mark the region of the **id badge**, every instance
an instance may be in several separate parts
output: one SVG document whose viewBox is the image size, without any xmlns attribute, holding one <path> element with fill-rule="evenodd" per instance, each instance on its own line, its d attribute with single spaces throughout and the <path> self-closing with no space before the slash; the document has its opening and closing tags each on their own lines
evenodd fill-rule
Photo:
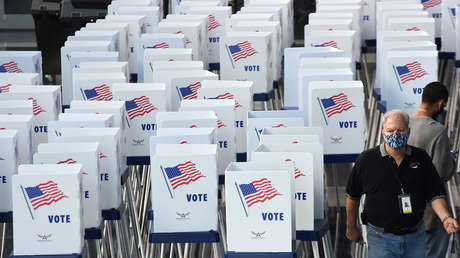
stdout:
<svg viewBox="0 0 460 258">
<path fill-rule="evenodd" d="M 400 209 L 401 214 L 411 214 L 412 212 L 412 208 L 411 199 L 409 194 L 402 194 L 398 196 Z"/>
</svg>

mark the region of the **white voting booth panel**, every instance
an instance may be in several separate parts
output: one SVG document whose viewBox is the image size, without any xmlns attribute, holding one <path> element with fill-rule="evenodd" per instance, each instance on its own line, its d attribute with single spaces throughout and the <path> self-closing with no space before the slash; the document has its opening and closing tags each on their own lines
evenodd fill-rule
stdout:
<svg viewBox="0 0 460 258">
<path fill-rule="evenodd" d="M 183 34 L 158 33 L 150 33 L 148 34 L 143 34 L 139 41 L 140 47 L 139 45 L 138 58 L 138 82 L 144 82 L 144 55 L 145 49 L 170 48 L 185 48 L 185 39 Z"/>
<path fill-rule="evenodd" d="M 324 129 L 321 127 L 280 127 L 276 128 L 264 128 L 260 135 L 262 137 L 272 136 L 276 136 L 280 135 L 281 136 L 285 135 L 296 136 L 309 135 L 313 135 L 317 136 L 320 143 L 323 144 L 324 140 Z"/>
<path fill-rule="evenodd" d="M 74 70 L 78 69 L 78 71 L 83 72 L 90 73 L 109 72 L 122 72 L 125 76 L 126 78 L 130 78 L 129 66 L 128 62 L 106 61 L 85 61 L 79 63 L 78 67 L 75 67 Z"/>
<path fill-rule="evenodd" d="M 161 76 L 162 71 L 181 70 L 204 70 L 204 65 L 202 61 L 154 61 L 150 62 L 153 73 L 153 81 L 157 81 Z"/>
<path fill-rule="evenodd" d="M 213 80 L 206 80 L 202 82 L 202 88 L 198 92 L 198 97 L 201 99 L 235 99 L 235 118 L 236 148 L 236 153 L 243 153 L 247 152 L 247 122 L 248 112 L 252 110 L 253 105 L 252 92 L 252 87 L 253 83 L 248 81 L 235 81 Z"/>
<path fill-rule="evenodd" d="M 384 93 L 383 98 L 387 101 L 386 105 L 388 110 L 395 109 L 401 109 L 410 114 L 416 111 L 421 102 L 421 95 L 425 86 L 430 82 L 437 81 L 438 77 L 438 55 L 437 51 L 389 51 L 387 61 L 385 64 L 389 76 L 385 76 L 383 79 L 384 91 L 381 92 Z"/>
<path fill-rule="evenodd" d="M 98 156 L 99 152 L 99 143 L 52 143 L 50 144 L 40 144 L 39 146 L 38 153 L 34 153 L 34 164 L 79 164 L 83 167 L 81 168 L 82 180 L 82 190 L 81 194 L 83 215 L 82 219 L 84 228 L 95 228 L 100 226 L 102 221 L 101 212 L 99 173 L 99 160 Z"/>
<path fill-rule="evenodd" d="M 276 53 L 272 53 L 272 47 L 270 43 L 271 36 L 271 32 L 256 32 L 248 34 L 247 32 L 228 32 L 225 36 L 221 38 L 220 45 L 220 49 L 221 79 L 226 80 L 241 80 L 245 81 L 249 80 L 254 82 L 253 93 L 269 93 L 273 88 L 273 81 L 272 62 L 271 55 Z"/>
<path fill-rule="evenodd" d="M 8 86 L 15 85 L 39 85 L 40 81 L 40 74 L 36 73 L 0 73 L 0 82 L 1 92 L 5 92 L 5 88 L 7 91 L 8 87 Z"/>
<path fill-rule="evenodd" d="M 82 122 L 82 123 L 95 121 L 93 122 L 99 122 L 105 126 L 102 127 L 113 127 L 113 115 L 109 114 L 99 114 L 93 113 L 89 114 L 67 113 L 60 113 L 58 121 L 63 122 Z"/>
<path fill-rule="evenodd" d="M 323 127 L 324 129 L 324 154 L 354 154 L 361 153 L 364 148 L 364 136 L 365 132 L 364 115 L 364 99 L 363 86 L 361 81 L 336 81 L 332 82 L 311 82 L 309 91 L 310 91 L 308 110 L 309 114 L 309 125 Z"/>
<path fill-rule="evenodd" d="M 142 26 L 145 33 L 153 33 L 157 25 L 162 17 L 159 7 L 155 6 L 141 6 L 143 7 L 135 6 L 123 6 L 109 5 L 108 8 L 111 7 L 111 10 L 108 10 L 108 14 L 115 15 L 145 15 L 145 20 Z"/>
<path fill-rule="evenodd" d="M 86 30 L 79 30 L 81 31 L 76 31 L 74 36 L 68 36 L 67 41 L 101 41 L 110 41 L 110 51 L 113 51 L 118 52 L 120 43 L 119 40 L 119 32 L 116 30 L 93 31 Z"/>
<path fill-rule="evenodd" d="M 169 128 L 165 129 L 159 130 L 157 135 L 150 137 L 150 157 L 153 158 L 156 154 L 156 146 L 160 144 L 216 144 L 216 137 L 214 128 Z M 165 135 L 158 135 L 161 130 Z"/>
<path fill-rule="evenodd" d="M 128 61 L 128 24 L 120 23 L 87 23 L 85 27 L 81 30 L 94 31 L 115 30 L 117 30 L 119 34 L 118 33 L 119 40 L 118 38 L 119 44 L 119 50 L 120 60 L 123 61 Z"/>
<path fill-rule="evenodd" d="M 344 51 L 331 47 L 324 47 L 312 48 L 298 47 L 296 48 L 286 48 L 284 51 L 284 91 L 284 106 L 289 107 L 298 107 L 298 73 L 300 65 L 300 61 L 302 58 L 313 57 L 344 57 Z"/>
<path fill-rule="evenodd" d="M 0 94 L 0 100 L 31 100 L 33 105 L 33 113 L 34 117 L 32 125 L 33 129 L 32 138 L 32 151 L 35 152 L 39 143 L 43 143 L 47 142 L 48 135 L 46 126 L 49 121 L 58 119 L 57 117 L 61 110 L 61 97 L 60 86 L 29 86 L 18 85 L 14 86 L 11 86 L 8 93 Z"/>
<path fill-rule="evenodd" d="M 202 49 L 203 43 L 202 43 L 205 39 L 202 34 L 202 22 L 198 21 L 163 21 L 158 24 L 158 28 L 154 31 L 157 33 L 163 33 L 184 34 L 186 48 L 192 48 L 192 56 L 193 60 L 203 60 L 204 54 L 205 49 Z"/>
<path fill-rule="evenodd" d="M 259 21 L 255 22 L 238 22 L 232 26 L 232 31 L 250 31 L 257 32 L 261 31 L 272 32 L 271 37 L 271 44 L 272 50 L 271 61 L 272 65 L 273 79 L 277 81 L 280 80 L 281 76 L 282 48 L 281 50 L 282 41 L 281 28 L 279 21 Z"/>
<path fill-rule="evenodd" d="M 309 30 L 308 27 L 305 31 L 305 47 L 324 47 L 328 46 L 339 49 L 344 51 L 344 55 L 353 59 L 354 63 L 359 61 L 360 51 L 358 43 L 356 39 L 357 33 L 356 31 L 348 30 L 334 30 L 330 31 L 326 30 Z"/>
<path fill-rule="evenodd" d="M 274 144 L 282 142 L 287 143 L 295 144 L 304 143 L 316 142 L 320 142 L 320 139 L 318 135 L 264 135 L 262 131 L 262 133 L 260 136 L 260 144 Z"/>
<path fill-rule="evenodd" d="M 115 84 L 113 88 L 114 90 L 114 98 L 117 100 L 125 101 L 125 105 L 127 128 L 127 139 L 126 150 L 127 156 L 148 156 L 149 151 L 148 140 L 150 136 L 155 135 L 157 129 L 155 116 L 157 112 L 166 110 L 167 103 L 166 96 L 165 84 L 142 83 L 130 84 L 126 83 L 124 84 Z"/>
<path fill-rule="evenodd" d="M 10 114 L 8 115 L 20 114 L 33 115 L 33 101 L 31 100 L 2 100 L 0 97 L 0 114 Z"/>
<path fill-rule="evenodd" d="M 217 123 L 216 136 L 218 156 L 218 171 L 219 175 L 223 175 L 226 168 L 230 162 L 236 161 L 236 150 L 235 113 L 235 99 L 197 99 L 195 100 L 184 100 L 181 104 L 181 111 L 195 111 L 210 110 L 215 112 L 217 116 Z"/>
<path fill-rule="evenodd" d="M 400 11 L 390 10 L 385 11 L 382 14 L 382 22 L 383 23 L 379 24 L 380 28 L 379 31 L 382 31 L 387 30 L 389 21 L 392 19 L 397 18 L 429 18 L 430 16 L 428 12 L 419 10 L 404 10 Z"/>
<path fill-rule="evenodd" d="M 19 214 L 23 216 L 15 216 L 13 223 L 13 249 L 14 255 L 48 255 L 51 251 L 54 255 L 74 253 L 81 253 L 84 245 L 82 220 L 81 215 L 82 210 L 81 197 L 81 165 L 21 165 L 18 169 L 18 175 L 14 175 L 12 184 L 13 214 Z M 48 202 L 46 198 L 51 198 Z"/>
<path fill-rule="evenodd" d="M 294 169 L 290 170 L 293 178 L 294 188 L 293 196 L 295 211 L 295 230 L 314 230 L 315 209 L 314 202 L 314 198 L 315 194 L 314 189 L 314 167 L 313 154 L 308 152 L 290 152 L 279 149 L 272 150 L 262 143 L 253 154 L 253 163 L 261 164 L 262 162 L 275 167 L 275 164 L 290 164 Z"/>
<path fill-rule="evenodd" d="M 395 18 L 402 18 L 421 17 L 425 16 L 427 13 L 423 11 L 422 5 L 418 2 L 419 3 L 401 2 L 400 3 L 394 2 L 377 2 L 376 4 L 378 9 L 381 10 L 377 14 L 377 19 L 376 27 L 377 33 L 384 31 L 390 19 Z"/>
<path fill-rule="evenodd" d="M 423 31 L 427 32 L 430 36 L 431 39 L 434 43 L 435 37 L 435 22 L 433 18 L 393 18 L 388 21 L 388 29 L 390 30 L 401 31 L 412 31 L 410 30 L 419 31 Z"/>
<path fill-rule="evenodd" d="M 233 14 L 230 18 L 226 20 L 226 30 L 227 32 L 231 31 L 232 28 L 234 24 L 243 22 L 247 22 L 268 21 L 274 21 L 275 19 L 275 14 L 271 13 L 243 13 L 239 13 Z"/>
<path fill-rule="evenodd" d="M 178 23 L 197 22 L 201 25 L 198 26 L 200 27 L 199 31 L 198 40 L 191 44 L 198 44 L 199 52 L 198 52 L 200 56 L 199 60 L 201 60 L 205 63 L 207 68 L 208 60 L 207 42 L 208 36 L 208 17 L 205 15 L 190 15 L 192 14 L 185 15 L 173 14 L 169 14 L 166 18 L 166 22 Z"/>
<path fill-rule="evenodd" d="M 216 113 L 213 111 L 183 111 L 181 112 L 158 112 L 156 117 L 157 121 L 158 129 L 165 128 L 217 128 L 217 121 L 218 119 Z"/>
<path fill-rule="evenodd" d="M 0 193 L 3 199 L 0 205 L 0 212 L 9 212 L 13 210 L 12 201 L 12 179 L 13 175 L 17 174 L 18 160 L 18 148 L 17 144 L 18 138 L 18 130 L 0 130 Z"/>
<path fill-rule="evenodd" d="M 204 70 L 183 70 L 179 72 L 171 70 L 172 71 L 162 72 L 160 76 L 164 78 L 159 78 L 159 81 L 165 82 L 166 86 L 166 91 L 169 102 L 169 110 L 173 111 L 177 111 L 182 101 L 187 100 L 198 99 L 198 91 L 201 87 L 201 82 L 204 80 L 218 80 L 218 75 L 214 73 Z"/>
<path fill-rule="evenodd" d="M 48 129 L 50 133 L 48 135 L 48 142 L 55 142 L 58 137 L 62 136 L 62 130 L 65 128 L 101 128 L 108 127 L 107 124 L 108 121 L 103 119 L 94 119 L 90 121 L 84 120 L 80 119 L 71 121 L 64 121 L 60 120 L 54 121 L 49 121 L 48 124 Z"/>
<path fill-rule="evenodd" d="M 71 63 L 72 52 L 106 52 L 110 51 L 110 41 L 66 41 L 65 46 L 61 48 L 61 64 L 62 84 L 63 90 L 62 88 L 63 105 L 69 105 L 71 100 L 73 96 L 72 77 L 72 70 L 74 67 Z M 89 61 L 93 60 L 102 61 L 118 61 L 118 56 L 115 60 L 111 59 L 95 59 L 89 58 L 83 61 Z M 113 58 L 113 53 L 109 54 L 109 58 Z"/>
<path fill-rule="evenodd" d="M 42 83 L 43 74 L 42 71 L 42 57 L 40 51 L 0 51 L 0 73 L 39 73 L 40 83 Z"/>
<path fill-rule="evenodd" d="M 98 20 L 97 22 L 105 23 L 106 22 L 126 22 L 129 24 L 128 31 L 128 47 L 129 51 L 128 56 L 128 60 L 130 67 L 130 71 L 135 74 L 138 72 L 138 55 L 139 39 L 145 28 L 141 25 L 145 24 L 146 16 L 142 15 L 107 15 L 104 20 Z"/>
<path fill-rule="evenodd" d="M 114 209 L 119 209 L 121 202 L 121 173 L 120 168 L 122 162 L 126 163 L 126 159 L 120 152 L 120 132 L 118 128 L 63 128 L 61 137 L 56 138 L 56 143 L 68 143 L 91 142 L 95 142 L 99 143 L 99 170 L 101 193 L 101 210 Z"/>
<path fill-rule="evenodd" d="M 226 171 L 225 189 L 226 209 L 227 239 L 228 251 L 237 252 L 292 252 L 294 243 L 295 225 L 295 214 L 293 211 L 292 194 L 293 196 L 293 182 L 292 168 L 287 168 L 284 170 L 278 170 L 282 166 L 278 165 L 275 169 L 266 168 L 265 170 L 255 169 L 246 170 L 233 167 Z"/>
<path fill-rule="evenodd" d="M 220 1 L 190 1 L 172 0 L 171 5 L 172 3 L 172 13 L 179 14 L 187 14 L 190 9 L 196 7 L 211 7 L 222 6 L 222 2 Z"/>
<path fill-rule="evenodd" d="M 294 42 L 294 19 L 293 2 L 295 1 L 289 0 L 246 0 L 245 6 L 275 6 L 283 8 L 281 13 L 283 24 L 282 23 L 283 31 L 283 37 L 287 37 L 287 41 L 288 45 L 286 47 L 292 46 Z"/>
<path fill-rule="evenodd" d="M 278 21 L 280 24 L 281 44 L 280 46 L 281 50 L 289 46 L 288 43 L 288 38 L 283 36 L 283 27 L 282 25 L 286 22 L 282 19 L 285 18 L 282 14 L 282 8 L 278 6 L 244 6 L 240 9 L 239 13 L 270 13 L 274 15 L 273 20 L 274 21 Z M 243 22 L 238 22 L 241 23 Z"/>
<path fill-rule="evenodd" d="M 193 7 L 188 10 L 186 14 L 198 14 L 207 15 L 208 19 L 207 32 L 207 39 L 205 39 L 207 46 L 207 54 L 209 63 L 219 63 L 220 59 L 219 57 L 220 53 L 219 48 L 220 48 L 219 43 L 221 37 L 225 35 L 225 24 L 226 20 L 230 17 L 232 11 L 230 6 L 214 6 L 212 7 Z"/>
<path fill-rule="evenodd" d="M 127 82 L 128 78 L 127 79 L 123 73 L 106 72 L 94 73 L 81 72 L 77 70 L 74 70 L 73 75 L 73 100 L 101 101 L 109 101 L 113 100 L 113 91 L 112 87 L 114 83 L 120 83 Z"/>
<path fill-rule="evenodd" d="M 252 151 L 256 148 L 259 143 L 260 139 L 260 135 L 264 128 L 296 127 L 300 127 L 305 126 L 304 113 L 300 111 L 285 110 L 287 111 L 251 111 L 248 113 L 247 134 L 248 144 L 247 148 L 248 156 L 248 160 L 252 160 L 250 158 Z"/>
<path fill-rule="evenodd" d="M 346 69 L 348 68 L 352 70 L 355 75 L 356 75 L 355 70 L 356 66 L 349 57 L 310 57 L 306 58 L 301 58 L 300 61 L 300 65 L 299 70 L 308 69 Z"/>
<path fill-rule="evenodd" d="M 34 120 L 33 115 L 0 115 L 0 132 L 4 130 L 17 130 L 17 154 L 18 164 L 28 164 L 32 163 L 32 125 Z"/>
<path fill-rule="evenodd" d="M 144 52 L 144 59 L 143 66 L 144 82 L 148 82 L 157 81 L 153 79 L 154 74 L 154 70 L 153 63 L 155 61 L 192 61 L 192 49 L 178 48 L 175 49 L 171 48 L 165 49 L 159 48 L 157 49 L 146 49 Z"/>
<path fill-rule="evenodd" d="M 157 233 L 162 232 L 188 232 L 217 231 L 217 191 L 218 181 L 216 167 L 217 160 L 216 145 L 206 144 L 158 144 L 156 151 L 156 155 L 152 157 L 152 170 L 151 174 L 152 188 L 152 207 L 154 215 L 153 226 L 153 231 Z"/>
<path fill-rule="evenodd" d="M 443 0 L 441 10 L 442 15 L 441 30 L 441 36 L 442 42 L 446 42 L 441 46 L 441 52 L 455 52 L 457 43 L 456 44 L 456 39 L 455 35 L 456 31 L 456 4 L 459 3 L 455 0 Z"/>
<path fill-rule="evenodd" d="M 354 79 L 354 75 L 351 69 L 345 68 L 347 69 L 305 69 L 299 70 L 299 89 L 298 93 L 299 101 L 298 99 L 299 106 L 299 110 L 305 111 L 306 120 L 308 120 L 308 105 L 310 101 L 309 94 L 309 89 L 311 81 L 335 81 L 352 80 Z"/>
<path fill-rule="evenodd" d="M 265 160 L 267 153 L 278 152 L 294 154 L 299 153 L 311 153 L 313 156 L 313 169 L 308 172 L 307 167 L 301 169 L 304 174 L 308 177 L 307 172 L 313 173 L 313 188 L 308 189 L 313 189 L 314 195 L 314 219 L 323 219 L 324 217 L 324 167 L 323 159 L 324 149 L 322 144 L 318 142 L 298 143 L 272 143 L 260 144 L 252 154 L 254 160 Z M 289 157 L 296 162 L 294 163 L 306 161 L 301 159 L 297 160 L 293 156 Z M 302 181 L 307 178 L 300 177 Z"/>
</svg>

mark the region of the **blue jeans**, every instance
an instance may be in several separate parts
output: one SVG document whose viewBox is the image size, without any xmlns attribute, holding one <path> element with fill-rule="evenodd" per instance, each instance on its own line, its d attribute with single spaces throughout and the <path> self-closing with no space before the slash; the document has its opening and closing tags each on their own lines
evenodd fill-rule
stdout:
<svg viewBox="0 0 460 258">
<path fill-rule="evenodd" d="M 380 230 L 368 225 L 367 228 L 368 254 L 368 258 L 423 258 L 425 255 L 425 231 L 423 223 L 421 223 L 416 232 L 404 235 L 395 235 L 390 233 L 386 233 Z"/>
<path fill-rule="evenodd" d="M 428 258 L 444 258 L 446 255 L 449 243 L 450 235 L 446 232 L 444 228 L 440 227 L 442 228 L 437 228 L 431 231 L 426 231 L 426 248 L 425 257 Z"/>
</svg>

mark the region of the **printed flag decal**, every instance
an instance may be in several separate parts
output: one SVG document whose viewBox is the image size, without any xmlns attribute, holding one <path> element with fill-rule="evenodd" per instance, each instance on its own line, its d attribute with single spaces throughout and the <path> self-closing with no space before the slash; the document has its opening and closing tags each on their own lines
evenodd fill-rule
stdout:
<svg viewBox="0 0 460 258">
<path fill-rule="evenodd" d="M 181 97 L 182 95 L 182 99 L 196 99 L 197 97 L 197 93 L 199 88 L 201 88 L 201 82 L 198 82 L 190 84 L 188 86 L 180 88 L 178 88 L 178 90 L 180 94 Z"/>
<path fill-rule="evenodd" d="M 186 37 L 185 33 L 181 30 L 178 31 L 174 34 L 184 34 L 184 37 L 186 45 L 190 44 L 193 42 L 187 37 Z"/>
<path fill-rule="evenodd" d="M 242 42 L 240 42 L 235 45 L 230 45 L 227 47 L 230 53 L 232 59 L 235 63 L 240 60 L 245 59 L 253 55 L 258 53 L 252 46 L 250 42 L 246 41 Z"/>
<path fill-rule="evenodd" d="M 429 8 L 434 7 L 442 3 L 442 0 L 421 0 L 422 6 L 423 4 L 424 10 L 425 10 Z"/>
<path fill-rule="evenodd" d="M 90 101 L 108 101 L 113 100 L 113 95 L 111 91 L 109 86 L 105 84 L 102 84 L 91 89 L 83 90 L 83 94 L 86 99 Z"/>
<path fill-rule="evenodd" d="M 68 159 L 63 161 L 58 162 L 57 164 L 74 164 L 78 162 L 76 161 L 71 158 Z"/>
<path fill-rule="evenodd" d="M 396 66 L 395 68 L 398 79 L 402 84 L 404 84 L 410 81 L 415 80 L 418 78 L 421 78 L 428 74 L 422 67 L 422 65 L 417 61 L 401 66 Z"/>
<path fill-rule="evenodd" d="M 47 182 L 39 184 L 36 186 L 30 187 L 26 187 L 23 189 L 25 192 L 26 202 L 28 199 L 34 211 L 43 206 L 49 206 L 53 203 L 57 203 L 64 198 L 68 198 L 58 186 L 54 181 L 51 180 Z"/>
<path fill-rule="evenodd" d="M 255 180 L 247 184 L 239 184 L 235 182 L 235 183 L 247 216 L 248 214 L 244 204 L 246 204 L 248 208 L 257 203 L 263 203 L 268 200 L 270 200 L 276 197 L 281 195 L 272 185 L 270 180 L 266 178 L 261 178 L 263 179 Z"/>
<path fill-rule="evenodd" d="M 11 84 L 5 84 L 7 85 L 0 86 L 0 93 L 8 93 L 10 89 Z"/>
<path fill-rule="evenodd" d="M 141 97 L 128 101 L 125 102 L 125 107 L 128 114 L 129 119 L 132 120 L 136 117 L 145 115 L 157 109 L 155 106 L 150 103 L 150 99 L 149 98 L 145 96 L 141 96 Z"/>
<path fill-rule="evenodd" d="M 0 161 L 6 160 L 4 158 L 0 157 Z"/>
<path fill-rule="evenodd" d="M 349 99 L 348 101 L 348 96 L 343 93 L 340 93 L 329 98 L 321 99 L 318 98 L 318 101 L 322 110 L 323 114 L 323 117 L 325 114 L 328 118 L 334 115 L 339 114 L 350 109 L 355 106 L 353 104 Z M 326 123 L 327 125 L 327 120 L 324 116 Z"/>
<path fill-rule="evenodd" d="M 10 62 L 0 65 L 0 73 L 21 73 L 23 72 L 19 67 L 17 63 L 13 61 L 10 61 Z"/>
<path fill-rule="evenodd" d="M 208 17 L 208 31 L 211 31 L 221 26 L 221 25 L 217 20 L 215 16 L 211 14 L 209 14 Z"/>
<path fill-rule="evenodd" d="M 106 154 L 105 156 L 101 151 L 99 154 L 99 159 L 107 158 Z"/>
<path fill-rule="evenodd" d="M 28 100 L 32 100 L 33 109 L 33 113 L 35 117 L 36 116 L 43 112 L 46 112 L 46 110 L 45 110 L 40 106 L 35 98 L 30 97 L 29 99 L 28 97 Z"/>
<path fill-rule="evenodd" d="M 284 160 L 286 161 L 284 162 L 292 162 L 294 166 L 294 175 L 295 179 L 298 179 L 300 177 L 305 176 L 307 175 L 303 174 L 301 170 L 296 166 L 295 161 L 291 160 L 293 159 L 288 158 Z"/>
<path fill-rule="evenodd" d="M 233 94 L 232 94 L 228 92 L 227 92 L 223 94 L 221 94 L 213 98 L 208 98 L 211 99 L 235 99 Z M 235 101 L 235 108 L 239 108 L 243 106 L 236 100 Z"/>
<path fill-rule="evenodd" d="M 337 42 L 335 41 L 327 41 L 329 42 L 325 42 L 321 44 L 312 44 L 312 47 L 332 47 L 338 49 L 339 49 L 338 46 Z"/>
<path fill-rule="evenodd" d="M 420 31 L 421 29 L 417 27 L 413 27 L 406 29 L 406 31 Z"/>
<path fill-rule="evenodd" d="M 217 128 L 222 128 L 227 126 L 220 120 L 217 120 Z"/>
<path fill-rule="evenodd" d="M 280 124 L 272 126 L 272 128 L 284 128 L 288 127 L 283 124 Z"/>
<path fill-rule="evenodd" d="M 155 44 L 155 45 L 151 47 L 146 47 L 149 48 L 169 48 L 169 45 L 167 43 L 163 42 L 161 43 Z"/>
<path fill-rule="evenodd" d="M 196 164 L 191 161 L 187 161 L 172 167 L 161 168 L 166 179 L 168 184 L 168 188 L 171 186 L 173 190 L 183 185 L 186 185 L 205 177 L 201 172 L 197 169 Z M 172 192 L 170 188 L 171 198 L 172 196 Z"/>
</svg>

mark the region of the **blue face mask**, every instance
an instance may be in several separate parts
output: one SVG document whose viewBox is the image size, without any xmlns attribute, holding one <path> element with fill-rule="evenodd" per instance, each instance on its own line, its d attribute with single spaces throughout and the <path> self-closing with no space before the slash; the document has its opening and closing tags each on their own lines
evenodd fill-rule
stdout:
<svg viewBox="0 0 460 258">
<path fill-rule="evenodd" d="M 404 133 L 395 133 L 393 134 L 384 136 L 385 140 L 385 141 L 391 148 L 396 150 L 400 149 L 406 145 L 408 140 L 408 134 Z"/>
</svg>

